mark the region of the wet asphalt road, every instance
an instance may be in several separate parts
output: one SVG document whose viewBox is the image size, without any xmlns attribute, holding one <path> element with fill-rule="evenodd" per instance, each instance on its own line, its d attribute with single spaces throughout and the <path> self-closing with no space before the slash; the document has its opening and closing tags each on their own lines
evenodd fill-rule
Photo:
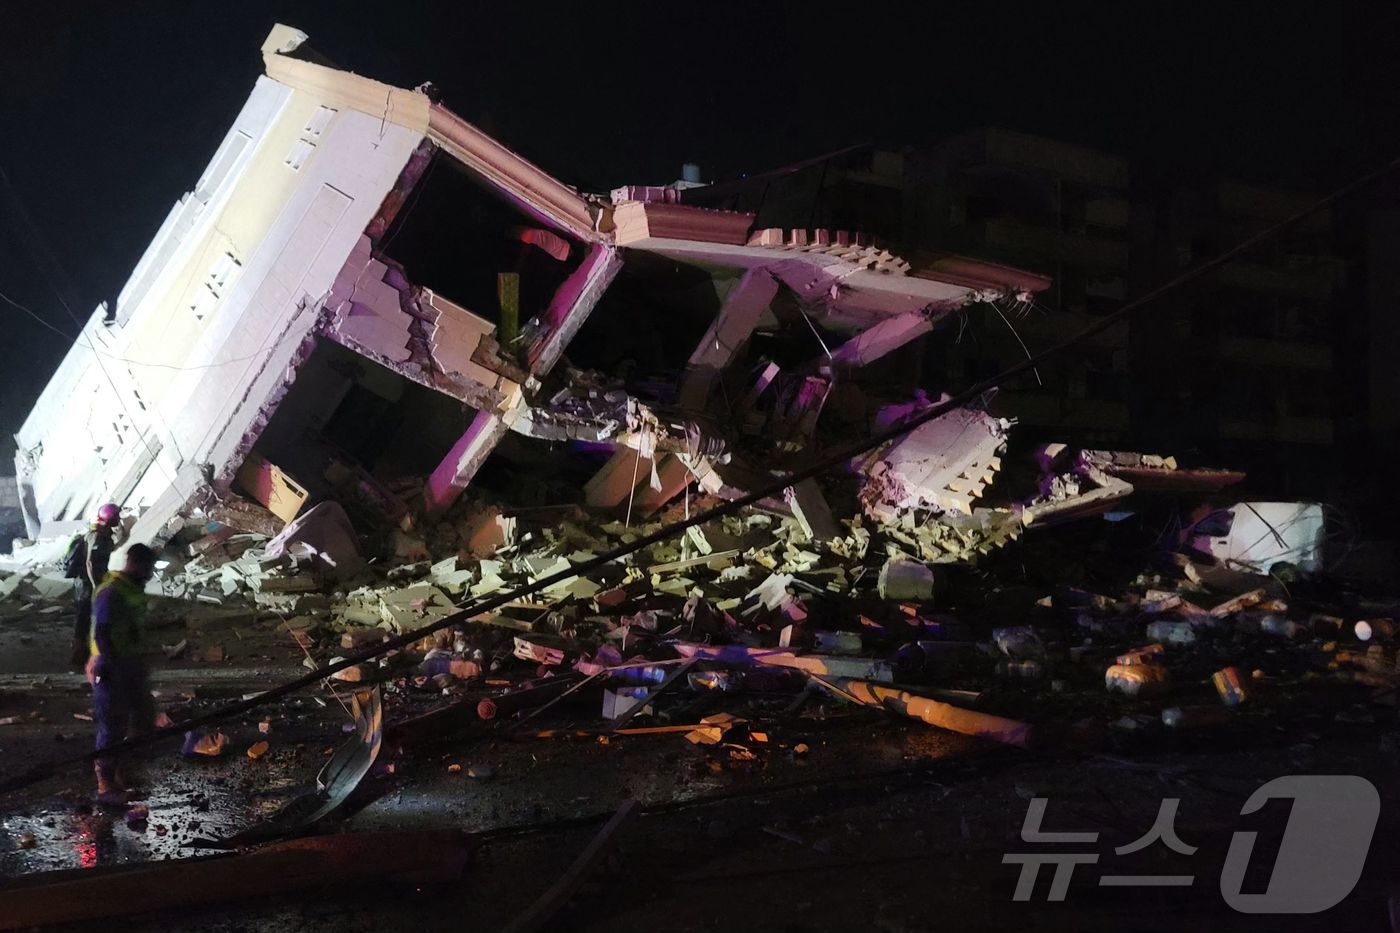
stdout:
<svg viewBox="0 0 1400 933">
<path fill-rule="evenodd" d="M 111 928 L 135 930 L 500 930 L 558 877 L 623 798 L 636 797 L 646 808 L 621 834 L 616 854 L 594 866 L 588 882 L 556 919 L 553 929 L 621 930 L 1050 929 L 1385 929 L 1391 888 L 1400 875 L 1397 747 L 1389 725 L 1335 723 L 1330 715 L 1258 729 L 1231 742 L 1163 746 L 1155 736 L 1130 744 L 1133 753 L 1028 755 L 981 744 L 877 713 L 821 709 L 766 729 L 767 743 L 745 742 L 754 758 L 694 746 L 675 735 L 600 738 L 586 732 L 598 725 L 592 700 L 538 723 L 553 735 L 470 729 L 412 749 L 386 747 L 348 819 L 327 832 L 453 828 L 486 834 L 462 880 L 446 887 L 419 888 L 391 882 L 284 897 L 233 897 L 223 905 L 100 922 Z M 90 773 L 72 770 L 0 802 L 0 876 L 195 856 L 190 840 L 243 829 L 308 787 L 331 750 L 343 740 L 348 717 L 332 696 L 309 695 L 224 727 L 231 743 L 221 759 L 187 761 L 165 746 L 141 756 L 150 820 L 132 828 L 116 813 L 92 809 Z M 1226 908 L 1214 882 L 1244 799 L 1265 780 L 1285 773 L 1366 774 L 1383 793 L 1382 820 L 1365 874 L 1352 897 L 1327 913 L 1305 917 L 1245 917 Z M 0 716 L 20 716 L 21 724 L 0 727 L 0 773 L 91 747 L 87 686 L 62 667 L 66 617 L 31 611 L 0 620 Z M 1107 891 L 1093 884 L 1099 866 L 1076 877 L 1063 904 L 1013 902 L 1018 870 L 1001 857 L 1017 850 L 1028 801 L 1049 798 L 1054 829 L 1098 831 L 1103 862 L 1150 827 L 1164 795 L 1180 798 L 1181 835 L 1201 849 L 1191 861 L 1148 851 L 1127 864 L 1134 871 L 1191 869 L 1202 879 L 1189 890 Z M 202 709 L 300 672 L 300 652 L 249 618 L 231 614 L 166 626 L 157 641 L 192 635 L 186 657 L 162 664 L 154 683 L 168 712 Z M 261 737 L 270 742 L 269 754 L 255 761 L 243 752 Z M 225 649 L 218 663 L 197 660 L 211 644 Z M 1278 818 L 1260 836 L 1282 834 Z"/>
</svg>

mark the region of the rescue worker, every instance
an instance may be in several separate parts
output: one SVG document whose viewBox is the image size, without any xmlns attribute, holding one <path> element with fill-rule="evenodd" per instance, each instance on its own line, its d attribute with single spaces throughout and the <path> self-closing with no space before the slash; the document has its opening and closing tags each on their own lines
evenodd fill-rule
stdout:
<svg viewBox="0 0 1400 933">
<path fill-rule="evenodd" d="M 155 553 L 147 546 L 138 542 L 127 549 L 123 570 L 108 573 L 93 597 L 93 621 L 89 647 L 91 654 L 86 666 L 88 680 L 93 686 L 94 716 L 96 724 L 96 747 L 100 749 L 124 740 L 131 733 L 142 733 L 154 727 L 155 711 L 144 660 L 146 597 L 144 588 L 155 570 Z M 115 804 L 127 803 L 131 796 L 113 757 L 105 756 L 95 761 L 99 803 Z"/>
<path fill-rule="evenodd" d="M 88 659 L 93 599 L 94 592 L 107 575 L 109 561 L 114 545 L 115 530 L 120 521 L 120 509 L 114 502 L 100 506 L 95 520 L 87 532 L 71 548 L 74 552 L 65 561 L 78 564 L 68 571 L 75 579 L 74 601 L 75 615 L 71 664 L 81 671 Z"/>
</svg>

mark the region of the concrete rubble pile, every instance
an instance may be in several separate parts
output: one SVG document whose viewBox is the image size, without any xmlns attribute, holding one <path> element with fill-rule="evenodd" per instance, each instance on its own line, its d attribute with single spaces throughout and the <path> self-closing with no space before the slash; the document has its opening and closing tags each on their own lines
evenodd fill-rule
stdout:
<svg viewBox="0 0 1400 933">
<path fill-rule="evenodd" d="M 439 708 L 480 707 L 474 721 L 516 722 L 566 693 L 552 717 L 606 732 L 678 731 L 720 767 L 757 768 L 781 743 L 785 711 L 858 703 L 1006 744 L 1131 742 L 1185 731 L 1224 736 L 1297 705 L 1331 704 L 1337 717 L 1362 720 L 1393 706 L 1397 682 L 1394 607 L 1370 604 L 1328 583 L 1311 507 L 1249 502 L 1213 509 L 1220 495 L 1175 492 L 1143 503 L 1142 515 L 1203 515 L 1166 545 L 1105 508 L 1139 503 L 1126 476 L 1164 488 L 1214 486 L 1239 476 L 1181 477 L 1169 457 L 1049 447 L 1007 457 L 1006 424 L 979 412 L 959 412 L 951 435 L 914 432 L 861 460 L 854 485 L 840 477 L 828 484 L 835 534 L 818 536 L 782 501 L 724 516 L 583 576 L 567 576 L 547 588 L 334 675 L 341 682 L 382 685 L 389 716 L 412 720 Z M 250 607 L 314 667 L 447 617 L 463 606 L 565 570 L 722 500 L 700 491 L 641 520 L 579 505 L 517 510 L 467 495 L 446 514 L 360 535 L 335 502 L 317 504 L 271 539 L 214 522 L 187 526 L 166 551 L 171 561 L 152 586 L 171 599 Z M 1298 518 L 1278 531 L 1267 567 L 1215 556 L 1240 548 L 1220 516 L 1285 514 Z M 12 599 L 56 591 L 53 572 L 28 569 L 3 580 Z M 1064 542 L 1098 561 L 1078 579 L 1062 573 Z M 1008 567 L 1051 566 L 1040 589 L 1009 582 Z M 921 435 L 959 438 L 914 456 Z M 1045 507 L 1059 508 L 1058 526 L 1043 530 Z M 1002 485 L 1032 492 L 1020 503 L 1003 494 Z"/>
</svg>

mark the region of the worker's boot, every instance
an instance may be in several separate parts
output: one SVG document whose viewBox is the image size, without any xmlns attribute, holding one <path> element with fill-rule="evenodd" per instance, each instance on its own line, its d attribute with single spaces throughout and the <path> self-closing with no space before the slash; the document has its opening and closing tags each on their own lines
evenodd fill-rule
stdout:
<svg viewBox="0 0 1400 933">
<path fill-rule="evenodd" d="M 114 770 L 114 783 L 127 795 L 128 799 L 141 799 L 143 795 L 140 789 L 143 782 L 141 771 L 139 767 L 126 763 L 118 763 Z"/>
<path fill-rule="evenodd" d="M 130 802 L 130 795 L 117 778 L 113 767 L 109 762 L 95 762 L 94 766 L 97 782 L 97 800 L 99 804 L 113 806 L 123 806 Z"/>
</svg>

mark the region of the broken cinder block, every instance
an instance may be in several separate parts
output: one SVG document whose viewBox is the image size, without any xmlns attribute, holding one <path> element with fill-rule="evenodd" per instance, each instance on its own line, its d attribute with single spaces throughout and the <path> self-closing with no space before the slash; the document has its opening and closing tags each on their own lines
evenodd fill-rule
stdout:
<svg viewBox="0 0 1400 933">
<path fill-rule="evenodd" d="M 926 601 L 933 598 L 934 590 L 934 575 L 932 569 L 922 562 L 903 559 L 892 559 L 887 561 L 880 571 L 877 584 L 879 593 L 882 599 L 897 601 Z"/>
</svg>

